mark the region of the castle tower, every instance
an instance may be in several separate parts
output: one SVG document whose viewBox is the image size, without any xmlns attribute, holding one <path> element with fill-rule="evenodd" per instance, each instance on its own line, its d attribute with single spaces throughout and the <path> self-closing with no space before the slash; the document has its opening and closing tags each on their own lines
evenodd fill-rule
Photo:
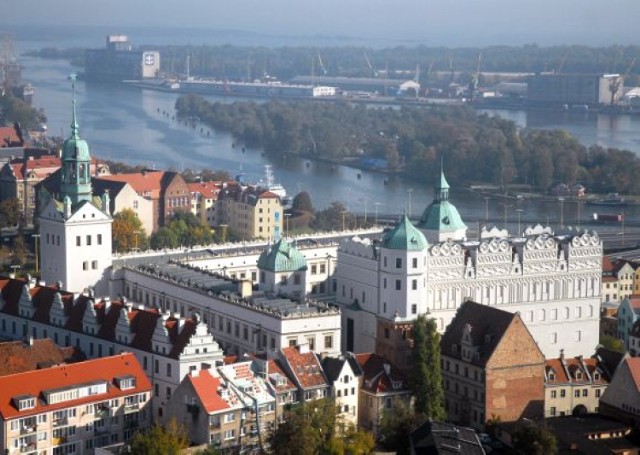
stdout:
<svg viewBox="0 0 640 455">
<path fill-rule="evenodd" d="M 48 284 L 61 283 L 64 289 L 73 292 L 82 292 L 91 288 L 100 294 L 108 292 L 106 271 L 112 266 L 112 219 L 109 213 L 108 198 L 92 198 L 90 164 L 91 158 L 88 143 L 79 137 L 76 115 L 75 75 L 72 75 L 73 102 L 71 132 L 70 136 L 63 144 L 60 190 L 60 200 L 51 199 L 44 207 L 39 215 L 41 272 L 42 279 Z"/>
<path fill-rule="evenodd" d="M 466 239 L 466 235 L 467 227 L 464 223 L 457 209 L 453 204 L 449 202 L 449 191 L 450 187 L 445 177 L 443 170 L 441 166 L 440 177 L 434 189 L 435 196 L 433 201 L 425 210 L 422 215 L 418 224 L 418 228 L 423 231 L 428 241 L 432 243 L 440 243 L 448 240 L 457 241 Z"/>
</svg>

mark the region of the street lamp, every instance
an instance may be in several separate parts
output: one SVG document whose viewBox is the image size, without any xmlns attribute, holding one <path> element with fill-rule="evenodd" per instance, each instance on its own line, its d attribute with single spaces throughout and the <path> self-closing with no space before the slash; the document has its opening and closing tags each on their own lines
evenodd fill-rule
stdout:
<svg viewBox="0 0 640 455">
<path fill-rule="evenodd" d="M 379 202 L 374 202 L 375 210 L 375 224 L 377 227 L 378 223 L 378 209 L 381 203 Z"/>
<path fill-rule="evenodd" d="M 341 212 L 342 216 L 342 231 L 345 231 L 345 216 L 348 212 L 345 210 L 344 210 Z"/>
<path fill-rule="evenodd" d="M 411 218 L 412 214 L 412 196 L 413 188 L 412 188 L 407 189 L 407 190 L 409 197 L 409 207 L 408 205 L 409 218 Z"/>
<path fill-rule="evenodd" d="M 485 201 L 485 224 L 489 223 L 488 222 L 488 204 L 490 197 L 486 196 L 483 198 Z"/>
<path fill-rule="evenodd" d="M 39 270 L 39 242 L 40 234 L 32 234 L 33 239 L 34 237 L 35 243 L 35 247 L 34 245 L 35 253 L 35 271 L 36 275 L 38 274 Z"/>
<path fill-rule="evenodd" d="M 520 208 L 519 208 L 515 210 L 518 214 L 518 236 L 520 236 L 522 232 L 521 229 L 521 215 L 524 210 Z"/>
<path fill-rule="evenodd" d="M 562 197 L 558 197 L 558 201 L 560 202 L 561 210 L 560 226 L 563 227 L 564 227 L 564 202 L 565 198 L 561 196 Z"/>
<path fill-rule="evenodd" d="M 284 214 L 285 218 L 285 237 L 288 237 L 289 235 L 289 218 L 291 217 L 291 213 L 286 213 Z"/>
</svg>

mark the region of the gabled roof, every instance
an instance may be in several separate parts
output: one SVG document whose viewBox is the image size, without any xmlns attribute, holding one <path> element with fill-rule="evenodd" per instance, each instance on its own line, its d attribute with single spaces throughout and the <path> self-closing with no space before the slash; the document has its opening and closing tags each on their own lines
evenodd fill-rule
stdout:
<svg viewBox="0 0 640 455">
<path fill-rule="evenodd" d="M 462 358 L 461 347 L 461 342 L 467 326 L 470 326 L 470 341 L 472 346 L 477 349 L 479 356 L 466 359 L 475 364 L 483 366 L 488 362 L 503 336 L 515 318 L 520 318 L 517 314 L 466 300 L 458 310 L 454 318 L 443 335 L 441 341 L 441 354 L 450 357 Z M 452 347 L 456 345 L 456 350 Z"/>
<path fill-rule="evenodd" d="M 275 272 L 281 272 L 302 271 L 307 269 L 306 260 L 300 251 L 293 245 L 288 242 L 283 237 L 267 250 L 260 254 L 257 265 L 259 269 Z"/>
<path fill-rule="evenodd" d="M 0 126 L 0 148 L 9 147 L 19 147 L 23 145 L 23 141 L 19 134 L 15 125 L 13 126 Z"/>
<path fill-rule="evenodd" d="M 214 414 L 231 408 L 230 403 L 221 396 L 225 390 L 229 393 L 234 392 L 227 390 L 220 377 L 214 376 L 207 370 L 201 370 L 194 374 L 193 372 L 188 375 L 186 380 L 190 382 L 205 410 L 209 414 Z"/>
<path fill-rule="evenodd" d="M 269 359 L 267 362 L 267 368 L 268 380 L 277 393 L 282 393 L 296 389 L 295 385 L 289 376 L 282 367 L 278 359 Z"/>
<path fill-rule="evenodd" d="M 626 363 L 628 367 L 637 392 L 640 392 L 640 357 L 628 357 L 624 359 L 623 363 Z"/>
<path fill-rule="evenodd" d="M 189 191 L 192 193 L 197 193 L 201 194 L 203 198 L 217 200 L 218 195 L 222 188 L 222 182 L 194 182 L 192 183 L 188 183 Z"/>
<path fill-rule="evenodd" d="M 139 195 L 152 199 L 156 199 L 160 197 L 161 191 L 167 172 L 163 171 L 149 170 L 141 172 L 110 175 L 102 176 L 98 177 L 98 180 L 107 180 L 113 182 L 125 182 L 130 184 Z"/>
<path fill-rule="evenodd" d="M 281 351 L 284 358 L 288 365 L 290 371 L 298 385 L 302 388 L 313 388 L 327 386 L 328 382 L 318 359 L 314 352 L 310 351 L 301 353 L 299 347 L 284 347 Z"/>
<path fill-rule="evenodd" d="M 63 348 L 58 346 L 50 339 L 30 339 L 29 343 L 24 343 L 21 341 L 15 341 L 0 343 L 0 376 L 20 373 L 52 366 L 65 363 L 73 363 L 84 359 L 82 352 L 73 347 L 67 347 Z"/>
<path fill-rule="evenodd" d="M 576 384 L 608 384 L 610 378 L 607 373 L 606 369 L 600 367 L 598 360 L 594 358 L 581 359 L 577 357 L 563 357 L 554 359 L 545 359 L 546 385 L 565 384 L 569 383 Z M 601 373 L 597 380 L 593 377 L 596 372 Z M 551 370 L 555 375 L 554 379 L 549 378 Z"/>
<path fill-rule="evenodd" d="M 422 251 L 428 247 L 428 243 L 423 233 L 413 226 L 406 213 L 397 224 L 393 228 L 393 229 L 385 233 L 382 240 L 382 247 L 389 249 L 394 249 L 408 251 Z"/>
<path fill-rule="evenodd" d="M 59 366 L 0 377 L 0 414 L 4 419 L 27 416 L 97 401 L 151 391 L 151 384 L 144 371 L 133 354 L 129 353 L 124 353 L 119 355 Z M 108 382 L 107 393 L 85 397 L 49 405 L 44 399 L 43 392 L 83 385 L 100 381 Z M 36 397 L 35 407 L 31 409 L 20 411 L 15 407 L 13 397 L 30 396 Z M 115 384 L 115 378 L 129 375 L 136 377 L 135 388 L 122 390 Z"/>
<path fill-rule="evenodd" d="M 355 354 L 355 358 L 363 373 L 363 380 L 362 389 L 375 394 L 379 394 L 391 392 L 408 392 L 407 382 L 402 372 L 388 362 L 382 357 L 374 353 L 362 353 Z"/>
<path fill-rule="evenodd" d="M 452 453 L 464 455 L 484 455 L 485 451 L 482 446 L 475 431 L 469 428 L 459 427 L 452 424 L 429 420 L 409 434 L 413 454 L 420 455 L 429 455 L 448 454 Z"/>
<path fill-rule="evenodd" d="M 250 396 L 258 401 L 258 403 L 263 403 L 273 401 L 273 397 L 269 393 L 264 380 L 256 375 L 251 368 L 252 364 L 251 360 L 217 367 L 220 374 L 242 392 L 239 395 L 242 400 L 246 402 L 246 397 L 243 393 Z"/>
<path fill-rule="evenodd" d="M 602 259 L 602 271 L 603 275 L 613 275 L 614 271 L 614 266 L 612 262 L 608 256 L 603 256 Z"/>
</svg>

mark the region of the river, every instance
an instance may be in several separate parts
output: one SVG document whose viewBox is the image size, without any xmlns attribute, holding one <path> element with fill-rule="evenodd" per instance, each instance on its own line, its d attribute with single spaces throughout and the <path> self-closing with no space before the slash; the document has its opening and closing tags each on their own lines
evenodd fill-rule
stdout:
<svg viewBox="0 0 640 455">
<path fill-rule="evenodd" d="M 381 214 L 400 214 L 405 211 L 417 217 L 432 199 L 432 176 L 426 176 L 423 181 L 408 181 L 397 176 L 386 177 L 382 174 L 295 158 L 284 160 L 268 158 L 260 150 L 236 146 L 229 134 L 190 127 L 173 119 L 176 94 L 114 85 L 88 84 L 79 80 L 77 85 L 78 115 L 81 136 L 88 140 L 93 156 L 161 169 L 223 169 L 232 174 L 243 172 L 251 180 L 256 181 L 262 177 L 265 164 L 272 164 L 276 179 L 293 195 L 300 191 L 309 191 L 315 208 L 324 208 L 334 201 L 340 201 L 352 211 L 367 212 L 373 217 L 376 210 Z M 624 148 L 640 153 L 640 117 L 538 113 L 503 111 L 486 111 L 510 119 L 525 128 L 564 128 L 584 143 Z M 34 106 L 44 108 L 48 118 L 49 134 L 68 136 L 71 110 L 71 88 L 66 76 L 76 70 L 63 60 L 47 60 L 24 56 L 19 59 L 24 66 L 23 77 L 36 88 Z M 458 207 L 463 217 L 468 220 L 484 219 L 485 212 L 498 223 L 504 219 L 504 200 L 493 197 L 486 202 L 481 195 L 453 187 L 450 198 Z M 559 209 L 558 202 L 545 203 L 517 202 L 507 200 L 507 219 L 513 229 L 517 219 L 516 208 L 524 209 L 520 213 L 522 220 L 542 222 L 557 220 Z M 565 222 L 578 218 L 578 204 L 564 202 Z M 17 49 L 38 49 L 52 43 L 30 41 L 22 46 L 17 42 Z M 588 207 L 580 208 L 580 218 L 584 220 L 590 216 Z M 635 214 L 637 207 L 627 208 L 629 214 Z M 454 164 L 445 162 L 445 168 Z M 225 98 L 209 97 L 221 101 Z"/>
</svg>

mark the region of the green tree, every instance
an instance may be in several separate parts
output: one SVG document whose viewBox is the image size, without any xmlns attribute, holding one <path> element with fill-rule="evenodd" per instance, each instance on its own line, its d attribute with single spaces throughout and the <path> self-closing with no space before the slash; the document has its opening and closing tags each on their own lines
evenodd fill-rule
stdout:
<svg viewBox="0 0 640 455">
<path fill-rule="evenodd" d="M 112 229 L 113 249 L 118 252 L 127 252 L 136 249 L 145 249 L 148 242 L 146 232 L 140 220 L 137 215 L 132 209 L 126 208 L 114 215 L 113 220 Z"/>
<path fill-rule="evenodd" d="M 292 212 L 312 212 L 314 211 L 311 200 L 310 195 L 306 191 L 302 191 L 295 196 L 292 203 Z"/>
<path fill-rule="evenodd" d="M 284 422 L 270 435 L 269 440 L 272 453 L 280 455 L 313 455 L 322 454 L 345 455 L 357 455 L 368 454 L 373 450 L 374 442 L 372 435 L 343 424 L 333 400 L 324 399 L 296 405 L 286 412 Z"/>
<path fill-rule="evenodd" d="M 417 414 L 411 406 L 407 403 L 396 401 L 392 407 L 384 410 L 382 416 L 380 424 L 380 434 L 383 445 L 388 449 L 395 451 L 399 455 L 408 455 L 410 452 L 410 433 L 421 425 L 426 420 L 424 416 Z"/>
<path fill-rule="evenodd" d="M 557 453 L 557 442 L 555 436 L 545 427 L 539 427 L 533 423 L 523 422 L 518 425 L 512 436 L 513 450 L 520 455 L 552 455 Z"/>
<path fill-rule="evenodd" d="M 618 352 L 624 353 L 625 349 L 623 341 L 619 339 L 609 335 L 600 335 L 600 344 L 604 346 L 607 349 Z"/>
<path fill-rule="evenodd" d="M 329 231 L 346 229 L 355 228 L 357 222 L 356 217 L 351 213 L 347 209 L 341 202 L 332 202 L 328 208 L 324 210 L 316 212 L 315 217 L 311 225 L 313 229 L 321 231 Z"/>
<path fill-rule="evenodd" d="M 150 241 L 150 245 L 152 249 L 158 250 L 167 248 L 170 249 L 176 248 L 179 244 L 177 234 L 171 229 L 167 227 L 161 227 L 151 236 Z"/>
<path fill-rule="evenodd" d="M 10 227 L 19 224 L 21 217 L 21 209 L 19 200 L 15 198 L 9 198 L 11 199 L 6 199 L 0 202 L 0 227 Z"/>
<path fill-rule="evenodd" d="M 13 238 L 12 245 L 13 257 L 12 261 L 13 265 L 18 265 L 22 266 L 25 265 L 29 251 L 26 244 L 23 234 L 19 233 Z"/>
<path fill-rule="evenodd" d="M 444 395 L 442 387 L 442 379 L 440 359 L 440 336 L 437 331 L 435 319 L 427 319 L 426 315 L 421 315 L 413 322 L 413 347 L 411 355 L 411 361 L 412 367 L 409 379 L 410 387 L 415 398 L 414 405 L 415 412 L 434 420 L 443 420 L 446 416 L 444 409 Z"/>
<path fill-rule="evenodd" d="M 177 455 L 190 444 L 186 431 L 182 426 L 178 425 L 174 418 L 165 426 L 155 425 L 146 433 L 137 433 L 131 444 L 131 453 L 135 455 Z"/>
</svg>

